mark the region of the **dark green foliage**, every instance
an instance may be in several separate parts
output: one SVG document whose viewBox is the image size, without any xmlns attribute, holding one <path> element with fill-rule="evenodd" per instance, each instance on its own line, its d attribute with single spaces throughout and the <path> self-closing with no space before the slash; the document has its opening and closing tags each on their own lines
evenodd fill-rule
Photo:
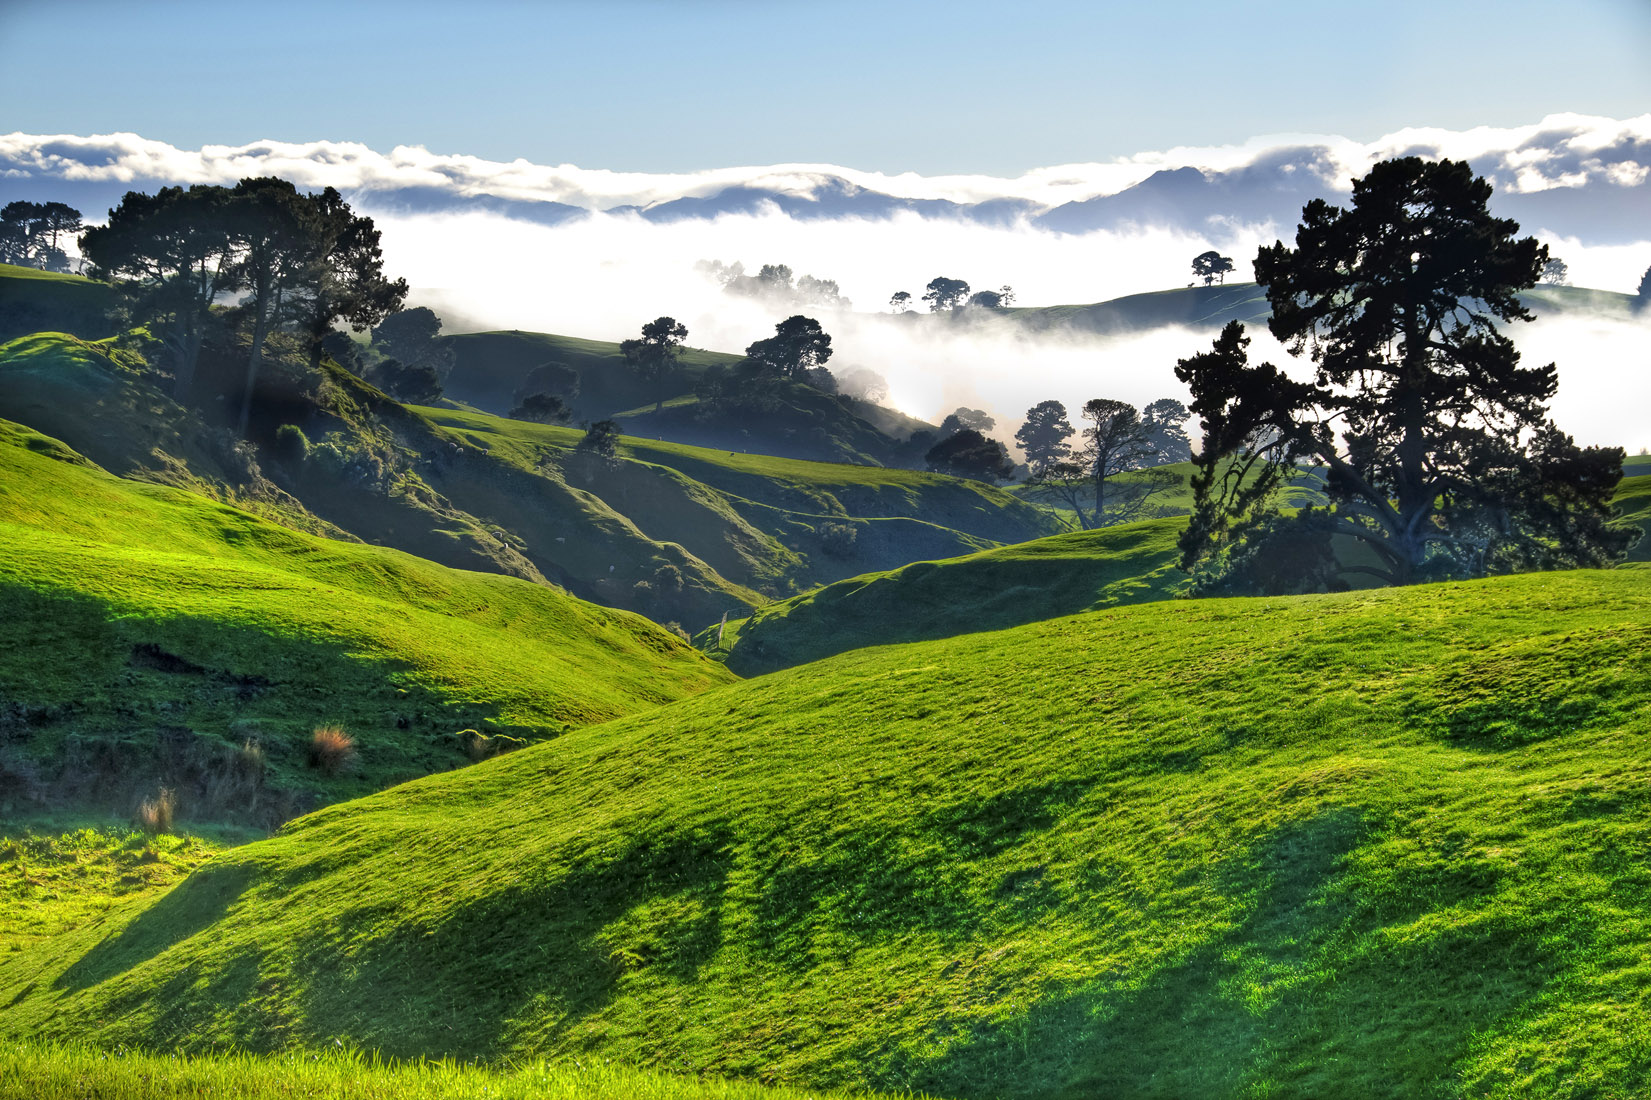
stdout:
<svg viewBox="0 0 1651 1100">
<path fill-rule="evenodd" d="M 1335 533 L 1360 545 L 1360 557 L 1344 559 L 1340 571 L 1402 584 L 1425 578 L 1608 562 L 1622 553 L 1627 536 L 1609 526 L 1611 492 L 1620 474 L 1621 449 L 1577 447 L 1546 419 L 1546 403 L 1557 386 L 1554 365 L 1528 369 L 1496 323 L 1531 319 L 1516 294 L 1534 286 L 1548 258 L 1547 249 L 1486 209 L 1492 188 L 1462 163 L 1412 158 L 1382 162 L 1354 184 L 1352 205 L 1346 211 L 1316 199 L 1305 207 L 1294 250 L 1281 243 L 1260 250 L 1255 268 L 1272 308 L 1271 330 L 1295 355 L 1309 354 L 1317 369 L 1313 383 L 1294 382 L 1270 364 L 1249 367 L 1240 323 L 1229 323 L 1210 352 L 1180 361 L 1176 375 L 1190 387 L 1203 427 L 1196 514 L 1183 543 L 1187 567 L 1253 529 L 1265 512 L 1266 497 L 1298 460 L 1323 467 Z"/>
<path fill-rule="evenodd" d="M 368 369 L 365 378 L 399 401 L 410 404 L 426 405 L 435 403 L 442 395 L 442 386 L 436 370 L 432 366 L 406 364 L 394 358 L 387 358 Z"/>
<path fill-rule="evenodd" d="M 924 457 L 929 470 L 994 484 L 1011 476 L 1014 468 L 1002 443 L 985 437 L 977 430 L 965 428 L 937 443 L 927 451 Z"/>
<path fill-rule="evenodd" d="M 1192 270 L 1195 276 L 1202 279 L 1206 287 L 1217 281 L 1224 283 L 1225 275 L 1235 270 L 1233 260 L 1214 251 L 1207 251 L 1195 257 L 1192 262 Z"/>
<path fill-rule="evenodd" d="M 1147 461 L 1147 465 L 1164 465 L 1189 461 L 1192 457 L 1190 441 L 1184 426 L 1190 415 L 1189 411 L 1181 401 L 1170 398 L 1162 398 L 1149 403 L 1141 410 L 1141 419 L 1152 454 Z"/>
<path fill-rule="evenodd" d="M 967 281 L 946 277 L 936 277 L 927 284 L 922 300 L 928 303 L 932 312 L 943 312 L 955 309 L 968 298 L 971 289 Z"/>
<path fill-rule="evenodd" d="M 540 423 L 567 423 L 571 418 L 571 410 L 561 397 L 547 393 L 530 393 L 510 413 L 510 418 Z"/>
<path fill-rule="evenodd" d="M 453 368 L 453 353 L 449 347 L 437 341 L 442 325 L 440 317 L 427 307 L 415 307 L 391 313 L 372 329 L 372 343 L 387 355 L 413 367 L 427 367 L 443 378 Z"/>
<path fill-rule="evenodd" d="M 840 560 L 849 558 L 853 556 L 858 535 L 858 529 L 850 523 L 823 523 L 818 530 L 822 550 L 829 556 Z"/>
<path fill-rule="evenodd" d="M 0 262 L 30 266 L 58 273 L 67 273 L 69 266 L 62 242 L 80 232 L 82 227 L 80 211 L 60 202 L 37 203 L 19 199 L 0 209 Z"/>
<path fill-rule="evenodd" d="M 616 456 L 617 442 L 621 435 L 619 425 L 613 419 L 606 419 L 586 425 L 585 433 L 576 446 L 577 450 L 610 459 Z"/>
<path fill-rule="evenodd" d="M 640 377 L 652 383 L 655 391 L 656 411 L 662 408 L 667 389 L 678 373 L 678 350 L 687 334 L 686 326 L 670 317 L 662 316 L 643 325 L 640 339 L 632 339 L 621 342 L 620 350 L 626 361 Z"/>
<path fill-rule="evenodd" d="M 1071 454 L 1071 448 L 1067 441 L 1075 434 L 1063 404 L 1055 400 L 1045 400 L 1027 410 L 1025 422 L 1015 435 L 1015 441 L 1022 449 L 1033 477 L 1038 477 L 1052 464 L 1063 460 Z"/>
<path fill-rule="evenodd" d="M 761 371 L 777 377 L 796 380 L 807 380 L 812 371 L 823 366 L 832 356 L 831 338 L 816 319 L 800 315 L 794 315 L 776 324 L 775 336 L 754 342 L 747 347 L 746 354 L 751 363 L 756 364 Z"/>
<path fill-rule="evenodd" d="M 1651 267 L 1648 267 L 1641 279 L 1636 290 L 1635 305 L 1636 310 L 1642 310 L 1651 305 Z"/>
<path fill-rule="evenodd" d="M 304 432 L 297 425 L 283 424 L 278 427 L 275 434 L 275 456 L 290 470 L 295 471 L 301 468 L 307 459 L 310 448 L 310 443 Z"/>
</svg>

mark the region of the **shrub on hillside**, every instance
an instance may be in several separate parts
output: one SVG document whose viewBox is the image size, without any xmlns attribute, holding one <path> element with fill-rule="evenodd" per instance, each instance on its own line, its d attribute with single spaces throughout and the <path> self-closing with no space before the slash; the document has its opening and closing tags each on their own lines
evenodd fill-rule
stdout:
<svg viewBox="0 0 1651 1100">
<path fill-rule="evenodd" d="M 283 424 L 277 428 L 275 435 L 275 456 L 288 468 L 295 471 L 303 465 L 309 455 L 310 443 L 303 431 L 295 424 Z"/>
<path fill-rule="evenodd" d="M 854 553 L 858 531 L 853 525 L 842 523 L 824 523 L 818 531 L 823 551 L 829 556 L 838 559 L 850 558 Z"/>
<path fill-rule="evenodd" d="M 150 836 L 172 832 L 176 808 L 174 794 L 170 788 L 162 788 L 154 798 L 146 799 L 140 804 L 134 816 L 134 822 L 141 831 Z"/>
<path fill-rule="evenodd" d="M 330 724 L 317 727 L 313 732 L 308 751 L 308 763 L 329 776 L 336 776 L 354 764 L 357 754 L 354 740 L 342 727 Z"/>
</svg>

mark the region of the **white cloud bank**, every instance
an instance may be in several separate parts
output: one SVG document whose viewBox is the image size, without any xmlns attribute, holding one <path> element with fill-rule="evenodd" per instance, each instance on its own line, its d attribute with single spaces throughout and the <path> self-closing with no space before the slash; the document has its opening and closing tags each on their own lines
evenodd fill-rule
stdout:
<svg viewBox="0 0 1651 1100">
<path fill-rule="evenodd" d="M 1533 125 L 1454 131 L 1424 128 L 1402 130 L 1367 143 L 1326 135 L 1273 135 L 1225 146 L 1174 148 L 1096 162 L 1037 168 L 1016 177 L 871 172 L 827 164 L 789 164 L 676 173 L 623 172 L 435 153 L 421 146 L 397 146 L 386 154 L 355 142 L 257 142 L 240 146 L 210 145 L 191 151 L 129 133 L 86 136 L 12 133 L 0 137 L 0 179 L 35 178 L 112 182 L 227 183 L 249 175 L 276 174 L 308 187 L 332 186 L 348 193 L 429 188 L 458 197 L 489 196 L 521 201 L 562 203 L 592 210 L 709 196 L 729 187 L 751 187 L 806 198 L 829 178 L 897 198 L 970 204 L 997 199 L 1019 199 L 1042 207 L 1118 193 L 1161 170 L 1192 166 L 1210 172 L 1232 172 L 1277 159 L 1281 150 L 1312 152 L 1296 159 L 1340 192 L 1379 159 L 1411 151 L 1471 160 L 1502 189 L 1524 193 L 1603 182 L 1634 187 L 1651 178 L 1651 114 L 1624 120 L 1574 114 L 1554 114 Z"/>
</svg>

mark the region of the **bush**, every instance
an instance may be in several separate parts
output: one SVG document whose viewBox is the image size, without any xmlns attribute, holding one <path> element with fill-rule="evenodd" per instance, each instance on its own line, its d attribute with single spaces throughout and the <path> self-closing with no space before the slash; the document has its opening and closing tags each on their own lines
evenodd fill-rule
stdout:
<svg viewBox="0 0 1651 1100">
<path fill-rule="evenodd" d="M 162 788 L 154 798 L 144 800 L 139 806 L 134 817 L 134 821 L 138 828 L 148 836 L 172 832 L 176 808 L 174 794 L 170 788 Z"/>
<path fill-rule="evenodd" d="M 857 539 L 858 529 L 852 525 L 841 523 L 825 523 L 819 529 L 819 535 L 823 551 L 832 558 L 845 559 L 853 555 Z"/>
<path fill-rule="evenodd" d="M 278 460 L 290 469 L 295 471 L 303 465 L 308 458 L 310 443 L 303 431 L 295 424 L 282 424 L 277 429 L 275 435 L 275 454 Z"/>
<path fill-rule="evenodd" d="M 318 768 L 327 776 L 336 776 L 354 764 L 357 754 L 354 740 L 342 727 L 335 725 L 324 725 L 314 729 L 308 751 L 308 761 L 310 766 Z"/>
</svg>

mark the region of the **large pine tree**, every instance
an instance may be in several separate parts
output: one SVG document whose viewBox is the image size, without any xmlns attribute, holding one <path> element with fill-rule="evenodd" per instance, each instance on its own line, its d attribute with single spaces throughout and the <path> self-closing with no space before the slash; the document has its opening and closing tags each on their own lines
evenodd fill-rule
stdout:
<svg viewBox="0 0 1651 1100">
<path fill-rule="evenodd" d="M 1363 550 L 1336 556 L 1330 574 L 1368 573 L 1388 583 L 1530 568 L 1602 564 L 1620 554 L 1629 536 L 1607 525 L 1623 452 L 1616 448 L 1579 448 L 1547 419 L 1546 405 L 1557 387 L 1555 366 L 1524 367 L 1512 342 L 1497 325 L 1532 319 L 1516 295 L 1537 284 L 1548 250 L 1487 210 L 1492 187 L 1463 163 L 1405 158 L 1381 163 L 1355 185 L 1346 210 L 1317 199 L 1305 206 L 1294 249 L 1280 242 L 1260 250 L 1254 268 L 1272 306 L 1271 331 L 1295 354 L 1309 357 L 1315 368 L 1312 382 L 1295 381 L 1270 364 L 1248 365 L 1242 326 L 1230 324 L 1209 352 L 1181 361 L 1176 373 L 1191 389 L 1204 432 L 1194 518 L 1182 544 L 1186 566 L 1241 536 L 1253 541 L 1268 534 L 1298 543 L 1309 532 L 1327 546 L 1337 534 Z M 1266 496 L 1297 462 L 1322 468 L 1331 508 L 1306 512 L 1290 524 L 1268 514 Z"/>
</svg>

